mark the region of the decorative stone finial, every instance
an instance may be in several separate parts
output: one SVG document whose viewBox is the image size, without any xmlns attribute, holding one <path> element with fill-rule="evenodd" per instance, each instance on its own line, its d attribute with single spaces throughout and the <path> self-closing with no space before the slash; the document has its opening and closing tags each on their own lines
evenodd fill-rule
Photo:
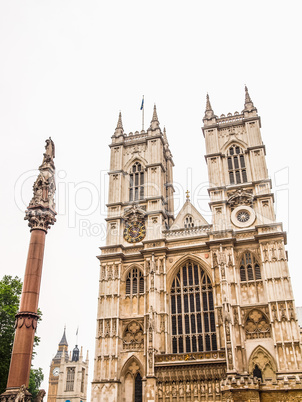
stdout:
<svg viewBox="0 0 302 402">
<path fill-rule="evenodd" d="M 159 123 L 157 114 L 156 105 L 154 104 L 153 116 L 151 121 L 150 128 L 153 130 L 159 128 Z"/>
<path fill-rule="evenodd" d="M 166 128 L 164 127 L 163 131 L 163 135 L 164 143 L 168 143 L 166 132 Z"/>
<path fill-rule="evenodd" d="M 190 201 L 190 192 L 188 189 L 186 192 L 186 201 Z"/>
<path fill-rule="evenodd" d="M 250 115 L 252 113 L 257 115 L 257 110 L 254 105 L 249 94 L 247 86 L 245 84 L 245 101 L 243 113 L 246 115 Z"/>
<path fill-rule="evenodd" d="M 33 186 L 33 197 L 29 204 L 28 208 L 25 213 L 25 220 L 28 220 L 28 224 L 31 230 L 37 229 L 44 230 L 46 233 L 49 228 L 56 221 L 55 216 L 56 214 L 54 197 L 56 188 L 55 181 L 55 168 L 54 164 L 55 150 L 54 142 L 50 138 L 46 140 L 45 151 L 42 164 L 39 168 L 40 172 Z"/>
<path fill-rule="evenodd" d="M 203 120 L 205 122 L 209 120 L 215 119 L 216 117 L 212 108 L 209 97 L 209 95 L 207 92 L 206 99 L 206 105 L 205 114 Z"/>
<path fill-rule="evenodd" d="M 122 115 L 120 110 L 118 120 L 114 135 L 117 137 L 121 135 L 123 135 L 124 131 L 123 128 L 122 119 Z"/>
</svg>

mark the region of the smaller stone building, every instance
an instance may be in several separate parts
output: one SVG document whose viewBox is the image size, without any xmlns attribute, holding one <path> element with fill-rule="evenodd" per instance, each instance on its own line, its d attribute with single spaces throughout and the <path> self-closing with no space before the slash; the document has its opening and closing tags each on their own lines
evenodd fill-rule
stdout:
<svg viewBox="0 0 302 402">
<path fill-rule="evenodd" d="M 78 345 L 75 346 L 72 352 L 68 353 L 68 345 L 66 337 L 66 329 L 64 329 L 63 335 L 58 347 L 57 353 L 51 362 L 50 368 L 48 394 L 47 402 L 85 402 L 87 399 L 87 392 L 88 370 L 89 363 L 88 356 L 88 352 L 87 350 L 86 360 L 83 360 L 83 349 L 79 350 Z"/>
</svg>

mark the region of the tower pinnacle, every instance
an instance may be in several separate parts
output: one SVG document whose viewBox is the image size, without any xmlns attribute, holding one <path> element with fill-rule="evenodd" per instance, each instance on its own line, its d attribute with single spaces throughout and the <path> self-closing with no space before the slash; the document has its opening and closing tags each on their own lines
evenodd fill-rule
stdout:
<svg viewBox="0 0 302 402">
<path fill-rule="evenodd" d="M 206 99 L 206 105 L 205 114 L 203 120 L 204 122 L 208 120 L 210 120 L 216 118 L 216 117 L 212 108 L 209 97 L 209 95 L 207 92 Z"/>
<path fill-rule="evenodd" d="M 154 104 L 153 114 L 151 122 L 150 127 L 152 130 L 159 128 L 159 123 L 157 114 L 156 105 Z"/>
<path fill-rule="evenodd" d="M 248 115 L 253 112 L 255 112 L 257 115 L 257 110 L 254 105 L 249 94 L 247 86 L 245 84 L 245 102 L 243 112 L 246 116 L 246 114 Z"/>
<path fill-rule="evenodd" d="M 120 110 L 117 124 L 115 131 L 114 136 L 118 137 L 124 133 L 122 121 L 122 115 Z"/>
</svg>

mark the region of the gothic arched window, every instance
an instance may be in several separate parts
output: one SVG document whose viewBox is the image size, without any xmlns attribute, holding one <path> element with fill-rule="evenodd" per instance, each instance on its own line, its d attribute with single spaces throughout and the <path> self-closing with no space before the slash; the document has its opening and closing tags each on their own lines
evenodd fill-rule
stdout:
<svg viewBox="0 0 302 402">
<path fill-rule="evenodd" d="M 247 178 L 245 162 L 243 151 L 238 145 L 234 145 L 229 148 L 228 153 L 228 159 L 227 157 L 229 176 L 230 184 L 238 184 L 242 183 L 247 182 Z"/>
<path fill-rule="evenodd" d="M 133 269 L 129 271 L 126 281 L 126 294 L 128 295 L 132 295 L 143 294 L 144 292 L 144 278 L 143 274 L 141 270 L 137 268 L 133 268 Z"/>
<path fill-rule="evenodd" d="M 194 226 L 194 221 L 192 216 L 191 215 L 187 215 L 185 218 L 184 223 L 184 227 L 187 228 L 193 228 Z"/>
<path fill-rule="evenodd" d="M 209 277 L 197 263 L 189 261 L 181 266 L 173 281 L 171 291 L 172 340 L 172 347 L 173 353 L 185 353 L 206 351 L 217 350 L 214 310 L 213 293 L 212 285 Z"/>
<path fill-rule="evenodd" d="M 143 199 L 144 195 L 144 172 L 140 163 L 136 162 L 131 168 L 130 177 L 129 196 L 129 200 L 131 201 L 135 201 Z"/>
<path fill-rule="evenodd" d="M 240 276 L 241 282 L 249 281 L 261 280 L 261 273 L 260 266 L 251 252 L 245 252 L 242 257 L 240 267 Z"/>
</svg>

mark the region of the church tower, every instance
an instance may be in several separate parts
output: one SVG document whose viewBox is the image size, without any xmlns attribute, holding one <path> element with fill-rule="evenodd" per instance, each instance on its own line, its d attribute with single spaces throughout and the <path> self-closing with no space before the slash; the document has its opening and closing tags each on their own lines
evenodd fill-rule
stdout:
<svg viewBox="0 0 302 402">
<path fill-rule="evenodd" d="M 88 360 L 88 350 L 86 358 L 85 362 L 83 358 L 82 347 L 80 352 L 79 350 L 77 344 L 69 356 L 68 349 L 68 345 L 66 337 L 66 330 L 64 329 L 63 335 L 58 347 L 57 353 L 51 361 L 49 379 L 49 384 L 47 402 L 83 402 L 87 400 L 87 392 L 88 370 L 89 363 Z"/>
<path fill-rule="evenodd" d="M 116 130 L 112 136 L 106 247 L 101 247 L 98 310 L 94 375 L 92 386 L 92 402 L 111 401 L 131 402 L 244 401 L 299 401 L 302 397 L 302 376 L 301 345 L 285 249 L 286 235 L 275 217 L 273 196 L 265 158 L 265 147 L 262 141 L 260 119 L 246 87 L 243 112 L 216 117 L 207 95 L 203 129 L 210 186 L 208 190 L 213 219 L 210 225 L 192 204 L 188 193 L 184 206 L 175 218 L 173 208 L 173 162 L 165 130 L 161 131 L 155 106 L 150 127 L 147 131 L 125 134 L 120 113 Z"/>
</svg>

